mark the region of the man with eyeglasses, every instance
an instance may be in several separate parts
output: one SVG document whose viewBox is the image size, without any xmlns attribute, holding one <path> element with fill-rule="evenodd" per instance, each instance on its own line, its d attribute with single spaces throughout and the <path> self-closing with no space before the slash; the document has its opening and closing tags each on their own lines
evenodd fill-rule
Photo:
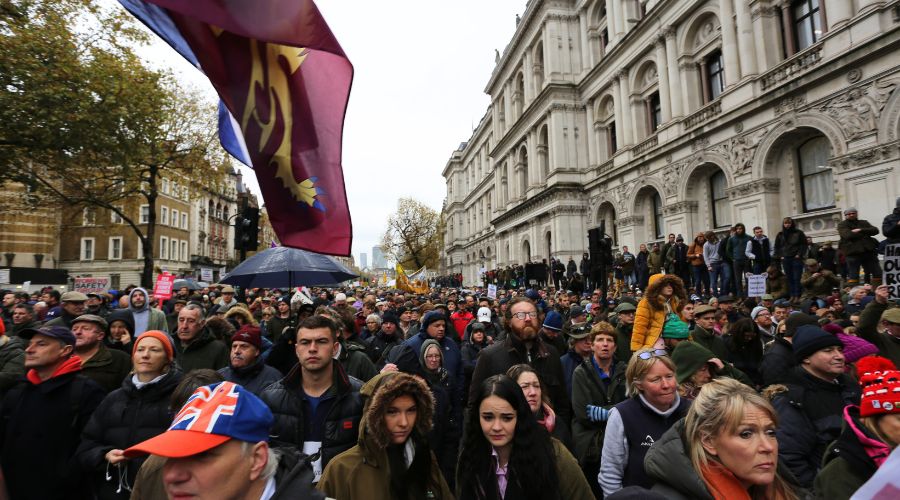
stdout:
<svg viewBox="0 0 900 500">
<path fill-rule="evenodd" d="M 756 329 L 759 331 L 766 342 L 774 337 L 776 330 L 770 311 L 763 306 L 756 306 L 751 313 L 751 319 L 754 321 Z"/>
<path fill-rule="evenodd" d="M 516 297 L 509 302 L 504 319 L 504 327 L 507 332 L 506 338 L 483 350 L 479 356 L 475 367 L 470 386 L 469 407 L 473 404 L 482 382 L 490 376 L 506 373 L 511 366 L 522 363 L 529 364 L 537 373 L 547 392 L 559 420 L 569 423 L 571 416 L 570 399 L 565 386 L 563 370 L 560 360 L 560 353 L 552 346 L 545 343 L 539 336 L 538 310 L 534 302 L 526 297 Z"/>
</svg>

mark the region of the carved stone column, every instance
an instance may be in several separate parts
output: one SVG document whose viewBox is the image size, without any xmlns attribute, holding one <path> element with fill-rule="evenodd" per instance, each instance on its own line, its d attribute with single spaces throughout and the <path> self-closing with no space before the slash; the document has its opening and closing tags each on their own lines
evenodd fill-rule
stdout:
<svg viewBox="0 0 900 500">
<path fill-rule="evenodd" d="M 665 38 L 667 63 L 667 67 L 669 74 L 671 105 L 671 114 L 673 118 L 683 116 L 683 108 L 684 90 L 680 83 L 681 82 L 677 60 L 677 47 L 675 37 L 675 28 L 669 27 L 663 30 L 663 34 Z"/>
<path fill-rule="evenodd" d="M 756 47 L 750 10 L 750 6 L 747 0 L 737 0 L 736 19 L 739 51 L 740 55 L 740 61 L 741 77 L 744 78 L 757 74 L 757 70 Z"/>
<path fill-rule="evenodd" d="M 672 117 L 671 92 L 669 77 L 668 60 L 666 53 L 665 34 L 656 40 L 656 53 L 657 67 L 658 83 L 661 107 L 662 122 L 666 123 L 670 121 Z"/>
<path fill-rule="evenodd" d="M 719 0 L 723 53 L 725 61 L 725 72 L 726 88 L 737 84 L 740 80 L 740 71 L 739 52 L 735 32 L 733 0 Z"/>
</svg>

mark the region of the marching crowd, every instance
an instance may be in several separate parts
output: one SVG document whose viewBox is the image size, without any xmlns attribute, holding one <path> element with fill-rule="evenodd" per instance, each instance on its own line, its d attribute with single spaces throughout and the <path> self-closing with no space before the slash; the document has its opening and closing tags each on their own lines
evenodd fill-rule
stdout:
<svg viewBox="0 0 900 500">
<path fill-rule="evenodd" d="M 314 289 L 311 296 L 280 289 L 233 290 L 229 285 L 178 291 L 171 299 L 159 301 L 140 286 L 105 293 L 3 291 L 0 330 L 0 494 L 13 499 L 299 498 L 384 499 L 848 498 L 876 473 L 900 441 L 900 308 L 884 284 L 869 226 L 850 209 L 839 227 L 841 260 L 819 249 L 813 258 L 806 238 L 788 218 L 772 246 L 759 229 L 750 237 L 739 223 L 723 245 L 701 234 L 687 250 L 675 250 L 671 267 L 660 267 L 617 294 L 557 288 L 552 279 L 538 286 L 501 287 L 494 295 L 482 287 L 435 286 L 427 295 L 375 288 Z M 738 276 L 767 271 L 767 294 L 751 298 Z M 682 257 L 701 258 L 710 280 L 676 264 Z M 882 230 L 889 239 L 900 236 L 899 219 Z"/>
</svg>

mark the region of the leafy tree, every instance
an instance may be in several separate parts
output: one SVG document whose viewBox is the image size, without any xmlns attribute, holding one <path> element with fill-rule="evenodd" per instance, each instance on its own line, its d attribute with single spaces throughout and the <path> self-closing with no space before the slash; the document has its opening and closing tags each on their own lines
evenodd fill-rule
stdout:
<svg viewBox="0 0 900 500">
<path fill-rule="evenodd" d="M 400 263 L 406 270 L 413 271 L 425 266 L 432 269 L 436 269 L 440 261 L 440 250 L 443 245 L 443 221 L 439 213 L 426 205 L 412 198 L 400 198 L 397 211 L 388 218 L 387 228 L 382 238 L 381 246 L 385 255 Z"/>
<path fill-rule="evenodd" d="M 224 154 L 215 139 L 215 107 L 197 94 L 180 89 L 170 74 L 149 68 L 137 56 L 133 49 L 146 41 L 146 36 L 122 10 L 105 10 L 86 0 L 0 0 L 0 99 L 0 163 L 8 167 L 0 171 L 0 183 L 14 181 L 76 210 L 85 207 L 105 208 L 119 215 L 137 234 L 143 247 L 144 263 L 141 280 L 144 287 L 152 284 L 156 203 L 161 175 L 178 178 L 180 183 L 196 189 L 199 182 L 215 182 L 226 169 Z M 149 222 L 142 225 L 139 214 L 126 212 L 124 201 L 138 197 L 149 206 Z"/>
</svg>

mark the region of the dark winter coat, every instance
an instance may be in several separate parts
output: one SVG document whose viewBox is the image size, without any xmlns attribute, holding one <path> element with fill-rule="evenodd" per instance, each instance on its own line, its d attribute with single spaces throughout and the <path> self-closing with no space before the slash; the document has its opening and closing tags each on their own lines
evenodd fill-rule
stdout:
<svg viewBox="0 0 900 500">
<path fill-rule="evenodd" d="M 900 222 L 900 207 L 896 207 L 891 214 L 889 214 L 883 219 L 881 232 L 887 239 L 887 244 L 900 243 L 900 225 L 897 223 Z"/>
<path fill-rule="evenodd" d="M 82 364 L 81 374 L 86 377 L 92 379 L 108 393 L 122 386 L 123 380 L 132 372 L 132 361 L 129 355 L 117 349 L 109 349 L 101 342 L 98 352 L 88 360 Z"/>
<path fill-rule="evenodd" d="M 768 344 L 764 352 L 763 358 L 759 370 L 761 374 L 763 387 L 775 384 L 785 384 L 792 369 L 796 366 L 791 343 L 785 340 L 781 336 L 776 336 L 772 342 Z"/>
<path fill-rule="evenodd" d="M 813 273 L 806 270 L 802 273 L 801 282 L 803 289 L 802 299 L 808 299 L 820 297 L 826 297 L 830 295 L 833 289 L 841 286 L 841 280 L 835 274 L 830 271 L 821 269 Z M 819 277 L 812 277 L 818 272 Z"/>
<path fill-rule="evenodd" d="M 325 495 L 313 488 L 312 483 L 315 478 L 307 456 L 293 448 L 277 448 L 280 453 L 280 457 L 275 474 L 275 492 L 270 500 L 293 500 L 297 499 L 312 500 L 325 500 Z"/>
<path fill-rule="evenodd" d="M 333 363 L 333 385 L 325 394 L 323 399 L 331 395 L 334 399 L 325 417 L 324 434 L 321 450 L 322 467 L 324 468 L 333 457 L 353 446 L 356 441 L 363 410 L 363 400 L 359 392 L 363 384 L 360 380 L 348 376 L 339 363 Z M 306 412 L 302 387 L 302 369 L 298 363 L 284 378 L 272 384 L 263 391 L 260 397 L 271 410 L 275 417 L 275 421 L 270 432 L 272 441 L 302 449 L 304 443 Z"/>
<path fill-rule="evenodd" d="M 240 385 L 254 394 L 259 396 L 265 388 L 284 377 L 278 370 L 266 364 L 260 356 L 252 365 L 240 368 L 236 368 L 230 365 L 220 369 L 218 371 L 226 380 Z"/>
<path fill-rule="evenodd" d="M 399 335 L 386 335 L 383 331 L 379 331 L 373 336 L 367 339 L 367 353 L 370 359 L 376 366 L 376 368 L 384 366 L 383 356 L 392 348 L 402 343 L 404 339 Z"/>
<path fill-rule="evenodd" d="M 120 383 L 120 387 L 107 395 L 94 412 L 83 431 L 82 440 L 77 453 L 77 460 L 90 476 L 98 499 L 129 499 L 129 492 L 123 489 L 119 493 L 119 468 L 108 464 L 104 456 L 111 450 L 127 448 L 164 432 L 171 423 L 173 416 L 169 409 L 171 395 L 182 378 L 181 371 L 172 370 L 157 382 L 138 389 L 130 376 Z M 122 461 L 128 485 L 134 484 L 137 473 L 146 457 Z M 113 478 L 106 481 L 107 470 Z"/>
<path fill-rule="evenodd" d="M 874 475 L 878 467 L 868 450 L 885 460 L 891 449 L 871 432 L 860 420 L 859 407 L 849 406 L 844 409 L 844 426 L 838 439 L 827 448 L 823 461 L 823 467 L 815 479 L 814 489 L 818 498 L 840 500 L 847 500 Z"/>
<path fill-rule="evenodd" d="M 828 445 L 838 437 L 841 431 L 843 408 L 848 405 L 859 405 L 860 389 L 858 384 L 847 375 L 841 375 L 835 383 L 825 381 L 814 376 L 801 367 L 796 367 L 791 372 L 784 392 L 776 393 L 773 399 L 773 405 L 778 413 L 780 422 L 777 431 L 777 437 L 779 444 L 779 459 L 790 469 L 801 485 L 805 488 L 811 487 L 822 462 L 823 455 Z"/>
<path fill-rule="evenodd" d="M 713 332 L 709 332 L 696 324 L 694 328 L 690 333 L 690 339 L 702 346 L 710 351 L 718 358 L 723 361 L 728 360 L 728 351 L 724 342 L 721 337 L 720 337 Z"/>
<path fill-rule="evenodd" d="M 7 392 L 0 407 L 0 460 L 10 498 L 18 500 L 74 500 L 90 498 L 88 483 L 75 456 L 83 430 L 91 415 L 106 394 L 95 382 L 79 375 L 77 370 L 48 379 L 37 385 L 23 380 Z"/>
<path fill-rule="evenodd" d="M 377 375 L 378 371 L 366 353 L 366 347 L 356 344 L 346 344 L 341 342 L 341 351 L 338 357 L 339 361 L 348 375 L 365 382 Z"/>
<path fill-rule="evenodd" d="M 873 300 L 862 311 L 857 329 L 859 337 L 860 337 L 872 343 L 878 347 L 881 355 L 891 360 L 896 366 L 900 366 L 900 338 L 894 337 L 887 333 L 879 333 L 876 328 L 880 322 L 883 312 L 888 308 L 888 304 L 880 304 Z"/>
<path fill-rule="evenodd" d="M 470 340 L 463 343 L 461 347 L 461 353 L 465 378 L 465 387 L 468 388 L 476 365 L 477 359 L 481 352 L 487 347 L 487 343 L 483 342 L 479 344 L 474 343 Z"/>
<path fill-rule="evenodd" d="M 776 299 L 789 297 L 790 291 L 787 276 L 780 271 L 773 277 L 767 274 L 766 279 L 766 291 Z"/>
<path fill-rule="evenodd" d="M 605 422 L 594 422 L 587 418 L 587 405 L 600 406 L 608 410 L 620 402 L 626 400 L 625 385 L 625 374 L 627 363 L 620 361 L 613 365 L 612 375 L 607 384 L 602 381 L 590 358 L 583 361 L 575 370 L 573 376 L 572 396 L 573 418 L 572 431 L 576 458 L 582 466 L 589 464 L 599 464 L 604 434 Z"/>
<path fill-rule="evenodd" d="M 194 370 L 204 368 L 216 370 L 228 366 L 230 361 L 230 355 L 229 348 L 221 341 L 216 339 L 210 330 L 204 327 L 194 340 L 185 347 L 179 338 L 175 340 L 174 345 L 177 353 L 175 360 L 183 373 L 188 373 Z"/>
<path fill-rule="evenodd" d="M 570 397 L 566 392 L 559 353 L 551 346 L 546 345 L 537 336 L 529 353 L 526 349 L 526 345 L 513 334 L 509 334 L 503 342 L 496 343 L 482 351 L 478 358 L 470 385 L 469 402 L 470 407 L 477 396 L 478 388 L 485 379 L 491 376 L 506 373 L 511 366 L 522 363 L 527 363 L 535 369 L 547 393 L 558 419 L 568 422 L 571 417 Z"/>
<path fill-rule="evenodd" d="M 24 365 L 24 341 L 18 337 L 12 337 L 6 336 L 9 340 L 0 347 L 0 397 L 21 380 L 25 372 Z"/>
<path fill-rule="evenodd" d="M 633 324 L 620 324 L 615 328 L 616 336 L 616 348 L 615 361 L 629 363 L 632 354 L 631 347 L 630 349 Z"/>
<path fill-rule="evenodd" d="M 837 228 L 840 238 L 838 249 L 846 256 L 852 256 L 863 255 L 869 253 L 874 253 L 879 243 L 872 237 L 879 234 L 879 230 L 867 221 L 862 219 L 852 220 L 843 219 L 837 226 Z M 854 229 L 860 229 L 860 232 L 853 232 Z"/>
<path fill-rule="evenodd" d="M 774 251 L 775 258 L 794 257 L 798 257 L 805 254 L 807 245 L 806 240 L 806 235 L 801 230 L 794 228 L 781 230 L 776 237 Z"/>
<path fill-rule="evenodd" d="M 463 366 L 461 353 L 458 344 L 449 337 L 445 335 L 443 339 L 437 342 L 441 345 L 443 358 L 443 366 L 448 372 L 452 380 L 453 393 L 450 394 L 455 404 L 460 404 L 463 400 L 462 389 L 465 383 L 465 372 Z M 404 342 L 407 345 L 413 348 L 415 352 L 420 353 L 423 343 L 427 340 L 432 338 L 424 331 L 418 333 Z"/>
<path fill-rule="evenodd" d="M 277 314 L 269 320 L 267 324 L 266 335 L 272 342 L 277 343 L 282 336 L 284 329 L 288 327 L 294 328 L 295 320 L 293 315 L 291 315 L 287 318 L 280 318 Z"/>
</svg>

